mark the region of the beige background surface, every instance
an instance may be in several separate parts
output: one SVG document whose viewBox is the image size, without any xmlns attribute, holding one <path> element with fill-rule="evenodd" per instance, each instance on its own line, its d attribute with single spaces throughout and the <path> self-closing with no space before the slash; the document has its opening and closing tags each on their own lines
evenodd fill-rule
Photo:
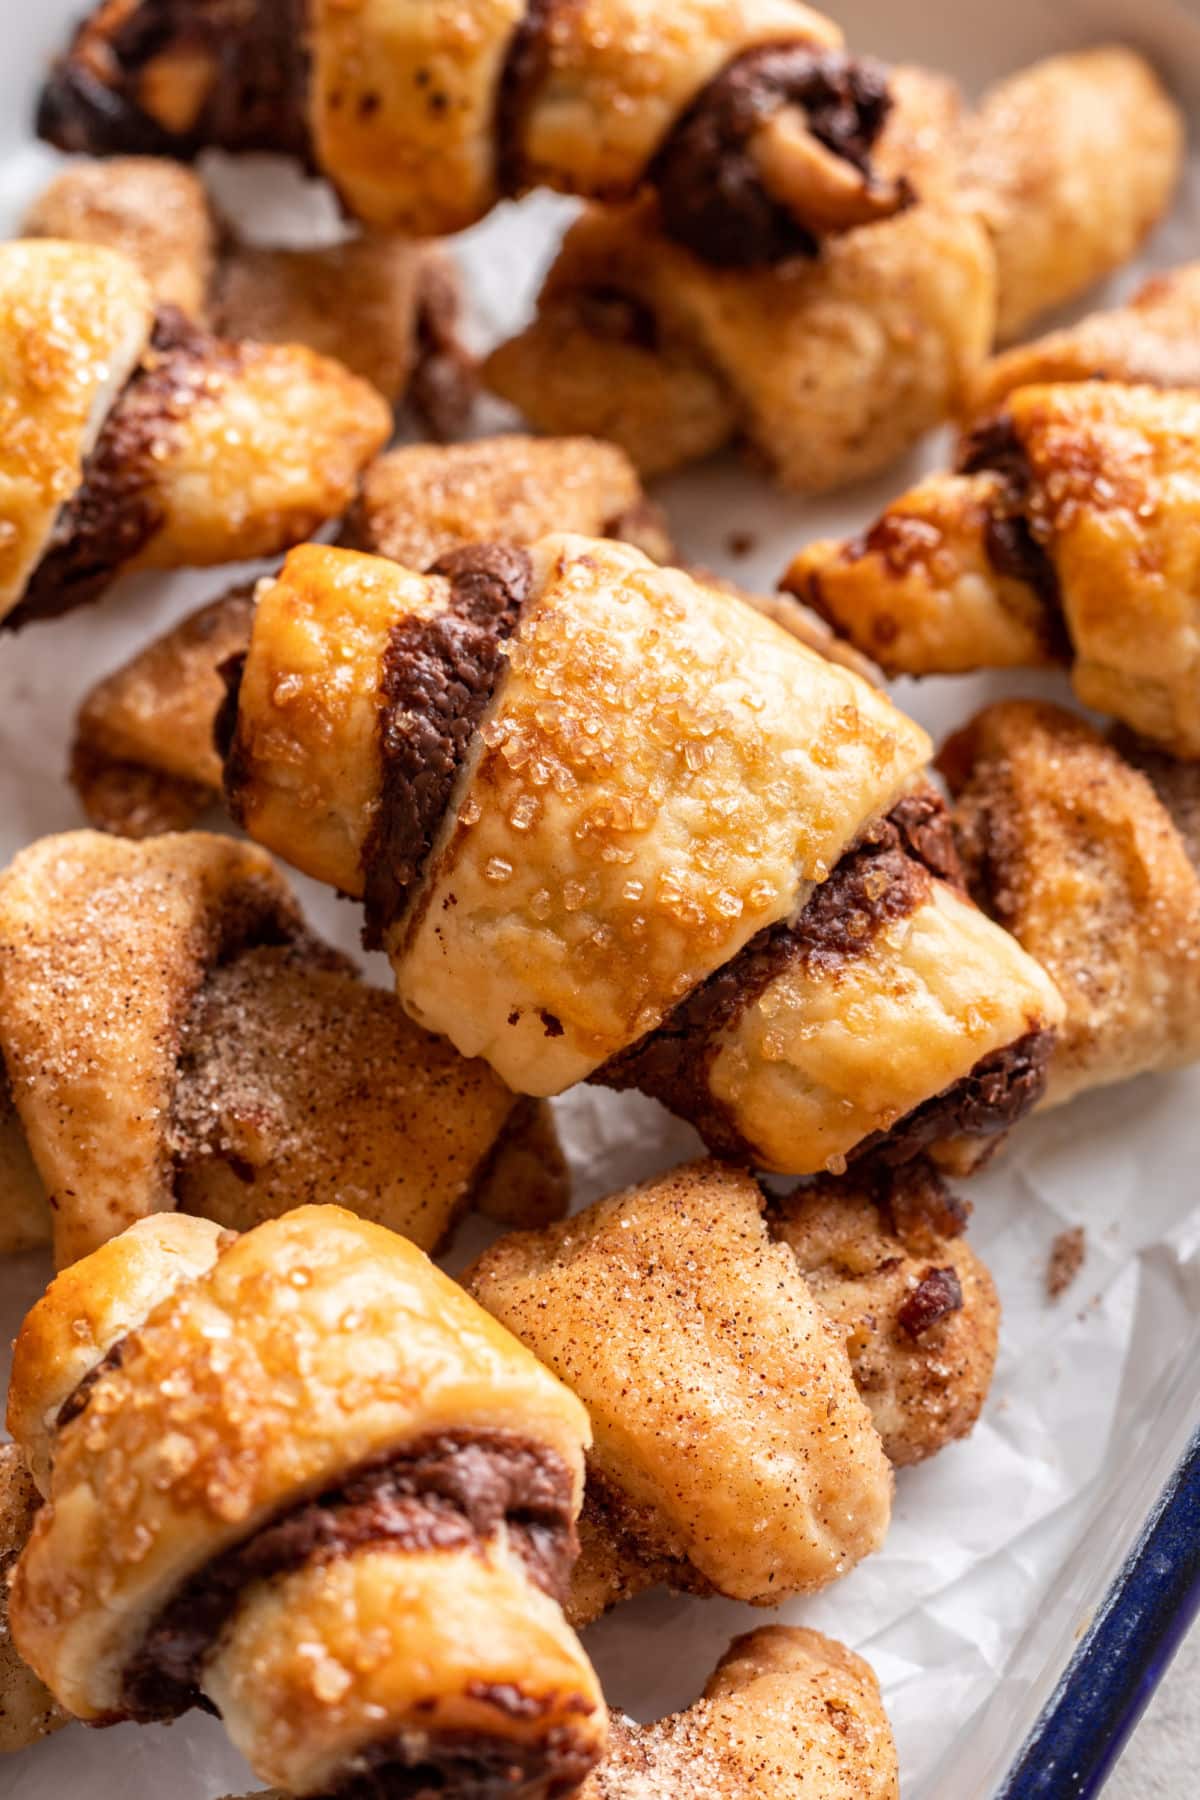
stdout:
<svg viewBox="0 0 1200 1800">
<path fill-rule="evenodd" d="M 1105 1800 L 1193 1800 L 1200 1791 L 1200 1625 L 1181 1650 L 1105 1790 Z"/>
</svg>

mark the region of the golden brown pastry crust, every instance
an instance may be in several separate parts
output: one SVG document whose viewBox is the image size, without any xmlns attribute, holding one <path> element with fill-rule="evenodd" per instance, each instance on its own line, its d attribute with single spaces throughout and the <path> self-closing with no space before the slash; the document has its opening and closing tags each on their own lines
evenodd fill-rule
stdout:
<svg viewBox="0 0 1200 1800">
<path fill-rule="evenodd" d="M 790 1173 L 822 1170 L 958 1086 L 997 1054 L 1005 1093 L 1010 1049 L 1051 1029 L 1061 1003 L 1042 970 L 906 845 L 886 816 L 904 800 L 920 836 L 938 808 L 908 791 L 925 760 L 925 736 L 861 679 L 824 661 L 724 594 L 614 543 L 556 536 L 519 553 L 491 546 L 424 580 L 369 558 L 314 546 L 295 554 L 259 600 L 227 767 L 234 813 L 250 832 L 319 878 L 367 899 L 370 931 L 390 952 L 401 998 L 414 1017 L 491 1063 L 518 1092 L 549 1094 L 585 1076 L 648 1090 L 697 1123 L 711 1146 Z M 853 849 L 888 856 L 873 874 L 855 864 L 846 889 L 824 885 Z M 480 588 L 479 614 L 461 612 L 500 557 L 524 594 Z M 969 1134 L 1000 1131 L 1017 1113 L 970 1102 Z M 448 714 L 455 685 L 479 700 L 456 737 L 442 736 Z M 418 821 L 409 802 L 415 776 L 427 775 L 438 806 Z M 485 663 L 457 663 L 462 643 L 494 663 L 490 686 L 472 687 Z M 842 914 L 810 928 L 807 904 Z M 946 1103 L 939 1116 L 954 1136 L 961 1108 Z M 684 1014 L 694 1000 L 707 1010 L 703 1028 Z M 872 1032 L 846 1029 L 858 1008 Z"/>
<path fill-rule="evenodd" d="M 963 176 L 964 202 L 977 209 L 989 233 L 997 261 L 998 340 L 1010 344 L 1040 313 L 1067 300 L 1128 260 L 1169 206 L 1183 162 L 1184 120 L 1146 60 L 1125 47 L 1107 46 L 1046 59 L 996 85 L 969 124 Z"/>
<path fill-rule="evenodd" d="M 228 12 L 201 5 L 181 18 L 159 0 L 109 0 L 81 24 L 42 92 L 38 128 L 60 147 L 104 152 L 147 147 L 188 158 L 213 145 L 233 150 L 272 148 L 310 160 L 334 183 L 348 209 L 370 224 L 421 238 L 458 230 L 477 221 L 501 198 L 540 184 L 598 198 L 628 198 L 647 181 L 659 185 L 676 231 L 718 261 L 765 261 L 814 252 L 823 235 L 899 211 L 911 197 L 910 188 L 875 171 L 870 155 L 888 106 L 883 71 L 843 54 L 839 28 L 797 0 L 687 0 L 676 6 L 668 31 L 649 0 L 573 0 L 569 7 L 524 0 L 362 0 L 350 10 L 336 0 L 312 0 L 304 15 L 266 0 Z"/>
<path fill-rule="evenodd" d="M 1178 829 L 1148 780 L 1082 720 L 1048 703 L 1013 701 L 990 706 L 947 742 L 939 760 L 956 800 L 955 825 L 971 883 L 978 899 L 1051 973 L 1068 1007 L 1051 1067 L 1045 1105 L 1057 1104 L 1084 1090 L 1151 1070 L 1175 1067 L 1200 1057 L 1200 877 Z"/>
<path fill-rule="evenodd" d="M 364 985 L 344 961 L 307 936 L 287 887 L 262 853 L 224 838 L 196 834 L 132 843 L 83 832 L 42 841 L 23 852 L 0 882 L 0 1041 L 15 1096 L 15 1119 L 42 1192 L 50 1195 L 59 1263 L 84 1254 L 139 1214 L 177 1207 L 240 1230 L 317 1197 L 332 1198 L 433 1248 L 443 1241 L 481 1182 L 491 1182 L 492 1203 L 529 1222 L 560 1210 L 567 1183 L 547 1120 L 514 1121 L 507 1153 L 533 1155 L 542 1135 L 544 1172 L 522 1213 L 522 1194 L 498 1188 L 494 1163 L 515 1099 L 483 1064 L 466 1062 L 445 1042 L 415 1028 L 392 996 Z M 9 1237 L 16 1249 L 27 1208 L 22 1207 Z M 51 1216 L 43 1205 L 35 1220 L 49 1237 Z"/>
<path fill-rule="evenodd" d="M 845 1335 L 854 1380 L 869 1409 L 889 1460 L 897 1467 L 923 1461 L 974 1428 L 990 1387 L 996 1358 L 1000 1309 L 992 1277 L 962 1236 L 968 1210 L 948 1193 L 932 1166 L 919 1161 L 894 1170 L 869 1167 L 838 1179 L 823 1177 L 769 1204 L 771 1233 L 791 1249 L 818 1304 Z"/>
<path fill-rule="evenodd" d="M 931 478 L 895 503 L 862 537 L 811 545 L 794 560 L 783 582 L 889 670 L 920 674 L 1071 658 L 1072 683 L 1083 702 L 1120 720 L 1179 757 L 1200 757 L 1200 683 L 1196 634 L 1200 587 L 1194 545 L 1193 490 L 1200 463 L 1200 403 L 1194 393 L 1101 381 L 1017 388 L 1001 413 L 979 425 L 965 445 L 960 474 Z"/>
<path fill-rule="evenodd" d="M 218 251 L 218 226 L 204 185 L 194 173 L 165 159 L 126 157 L 103 162 L 74 162 L 58 173 L 24 215 L 20 235 L 92 243 L 123 253 L 140 269 L 159 302 L 174 305 L 198 321 L 205 322 Z"/>
<path fill-rule="evenodd" d="M 46 240 L 11 243 L 0 246 L 0 531 L 0 620 L 19 604 L 28 582 L 49 546 L 60 510 L 80 488 L 87 459 L 122 388 L 146 350 L 154 317 L 149 287 L 131 263 L 107 250 Z"/>
<path fill-rule="evenodd" d="M 229 223 L 218 218 L 204 185 L 195 174 L 162 157 L 141 156 L 74 162 L 59 173 L 26 213 L 21 234 L 99 244 L 125 254 L 140 268 L 159 303 L 175 306 L 228 339 L 303 345 L 335 360 L 373 385 L 394 409 L 407 401 L 434 437 L 453 436 L 466 422 L 475 393 L 475 364 L 460 340 L 460 296 L 457 266 L 443 250 L 388 233 L 368 234 L 320 247 L 296 251 L 243 243 Z"/>
<path fill-rule="evenodd" d="M 684 1711 L 647 1726 L 614 1717 L 609 1753 L 581 1791 L 581 1800 L 752 1800 L 769 1794 L 772 1800 L 897 1800 L 899 1788 L 896 1752 L 874 1674 L 867 1663 L 836 1642 L 808 1630 L 771 1625 L 736 1640 L 719 1663 L 700 1700 Z"/>
<path fill-rule="evenodd" d="M 589 1464 L 602 1501 L 611 1495 L 624 1539 L 637 1557 L 670 1566 L 675 1582 L 765 1605 L 824 1586 L 880 1545 L 889 1519 L 892 1481 L 880 1442 L 854 1386 L 839 1334 L 827 1321 L 786 1249 L 768 1238 L 760 1192 L 750 1176 L 718 1163 L 695 1163 L 591 1206 L 585 1213 L 541 1232 L 509 1235 L 487 1253 L 466 1277 L 472 1292 L 578 1393 L 589 1409 L 595 1436 Z"/>
<path fill-rule="evenodd" d="M 1151 277 L 1125 306 L 1088 315 L 1077 323 L 993 357 L 970 384 L 963 411 L 968 420 L 994 413 L 1014 390 L 1036 384 L 1102 380 L 1166 387 L 1200 387 L 1200 264 L 1191 264 Z"/>
<path fill-rule="evenodd" d="M 581 1405 L 409 1242 L 333 1207 L 306 1207 L 221 1245 L 215 1264 L 163 1297 L 58 1417 L 49 1497 L 18 1566 L 10 1609 L 18 1647 L 77 1715 L 95 1720 L 185 1707 L 206 1691 L 259 1776 L 301 1793 L 336 1785 L 359 1756 L 400 1764 L 452 1755 L 456 1732 L 528 1763 L 532 1789 L 556 1757 L 570 1751 L 580 1779 L 602 1749 L 603 1723 L 594 1675 L 518 1537 L 519 1511 L 471 1512 L 470 1476 L 455 1502 L 460 1535 L 434 1550 L 415 1527 L 357 1539 L 340 1490 L 358 1473 L 431 1456 L 535 1456 L 556 1486 L 555 1556 L 568 1556 L 589 1430 Z M 192 1581 L 280 1520 L 307 1517 L 317 1496 L 344 1537 L 322 1556 L 302 1547 L 259 1579 L 246 1562 L 218 1633 L 202 1625 L 189 1680 L 169 1701 L 140 1698 L 138 1655 L 155 1656 L 157 1623 Z M 54 1283 L 21 1334 L 15 1378 L 25 1390 L 57 1381 L 53 1341 L 67 1331 L 82 1270 Z M 101 1251 L 112 1292 L 121 1290 L 121 1238 Z M 504 1704 L 514 1689 L 528 1704 Z"/>
<path fill-rule="evenodd" d="M 960 121 L 953 85 L 914 68 L 893 76 L 896 106 L 878 146 L 880 167 L 909 172 L 922 200 L 896 220 L 847 233 L 827 244 L 820 260 L 760 272 L 712 268 L 664 235 L 653 200 L 615 212 L 592 208 L 570 231 L 542 292 L 534 324 L 491 356 L 485 369 L 491 385 L 545 431 L 588 430 L 622 444 L 645 476 L 667 472 L 740 436 L 785 486 L 807 493 L 836 487 L 882 468 L 960 403 L 965 381 L 986 354 L 993 334 L 992 256 L 981 228 L 958 204 L 951 181 Z"/>
</svg>

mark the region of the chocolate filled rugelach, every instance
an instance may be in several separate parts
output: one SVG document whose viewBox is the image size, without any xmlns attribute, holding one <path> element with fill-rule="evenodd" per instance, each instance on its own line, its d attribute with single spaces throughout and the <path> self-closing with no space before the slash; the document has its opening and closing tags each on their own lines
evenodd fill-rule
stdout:
<svg viewBox="0 0 1200 1800">
<path fill-rule="evenodd" d="M 963 409 L 967 420 L 994 415 L 1016 389 L 1038 384 L 1104 380 L 1169 388 L 1200 388 L 1200 264 L 1191 264 L 1151 277 L 1125 306 L 1088 315 L 1076 323 L 995 356 L 986 363 L 968 387 Z"/>
<path fill-rule="evenodd" d="M 463 426 L 474 398 L 474 364 L 459 339 L 460 291 L 456 265 L 438 246 L 414 243 L 390 233 L 368 234 L 325 246 L 300 250 L 246 244 L 217 215 L 203 183 L 192 171 L 161 157 L 126 157 L 72 164 L 58 174 L 24 215 L 21 235 L 86 242 L 121 251 L 140 267 L 160 304 L 172 305 L 225 338 L 287 345 L 300 344 L 336 360 L 376 388 L 394 409 L 406 404 L 433 436 L 450 436 Z"/>
<path fill-rule="evenodd" d="M 118 575 L 139 569 L 208 565 L 275 554 L 343 512 L 360 472 L 390 434 L 390 415 L 375 391 L 336 364 L 301 347 L 238 343 L 213 337 L 172 308 L 157 308 L 143 275 L 123 256 L 92 245 L 28 239 L 0 246 L 0 620 L 9 630 L 97 599 Z"/>
<path fill-rule="evenodd" d="M 42 135 L 62 148 L 99 154 L 134 151 L 188 158 L 206 147 L 276 150 L 302 158 L 329 178 L 349 211 L 369 224 L 428 238 L 471 226 L 503 198 L 538 186 L 611 201 L 654 186 L 670 233 L 715 263 L 741 265 L 814 254 L 825 236 L 898 211 L 911 197 L 906 182 L 877 173 L 871 155 L 890 103 L 886 72 L 845 52 L 837 25 L 794 0 L 676 0 L 668 24 L 649 0 L 440 0 L 369 0 L 351 8 L 335 0 L 105 0 L 79 28 L 43 89 L 37 123 Z"/>
<path fill-rule="evenodd" d="M 811 544 L 792 562 L 783 583 L 886 669 L 915 675 L 1066 662 L 1078 697 L 1179 758 L 1200 757 L 1200 583 L 1195 552 L 1195 487 L 1200 474 L 1200 399 L 1195 392 L 1088 381 L 1018 388 L 965 438 L 955 474 L 933 475 L 901 497 L 860 537 Z"/>
<path fill-rule="evenodd" d="M 906 1157 L 931 1143 L 972 1142 L 972 1156 L 1035 1100 L 1061 1002 L 1044 973 L 959 891 L 946 822 L 922 780 L 929 740 L 883 694 L 705 583 L 614 541 L 555 535 L 528 546 L 466 546 L 421 575 L 344 550 L 306 546 L 260 594 L 248 653 L 221 721 L 230 806 L 254 838 L 366 905 L 368 940 L 387 949 L 405 1008 L 526 1093 L 548 1095 L 586 1078 L 642 1088 L 695 1122 L 713 1149 L 796 1174 L 821 1170 L 868 1146 Z"/>
<path fill-rule="evenodd" d="M 413 1026 L 391 995 L 364 985 L 348 962 L 307 932 L 289 888 L 262 851 L 199 832 L 131 843 L 84 831 L 41 840 L 21 852 L 0 878 L 0 1167 L 5 1175 L 0 1247 L 16 1251 L 52 1237 L 59 1266 L 86 1254 L 141 1216 L 177 1208 L 240 1230 L 324 1194 L 434 1249 L 471 1202 L 528 1222 L 555 1215 L 565 1195 L 565 1171 L 553 1135 L 530 1102 L 518 1102 L 482 1062 L 466 1062 L 446 1043 Z M 534 1154 L 518 1168 L 511 1162 L 525 1143 Z"/>
<path fill-rule="evenodd" d="M 876 151 L 881 170 L 907 170 L 919 193 L 918 203 L 894 221 L 853 230 L 830 242 L 817 265 L 734 271 L 711 268 L 667 235 L 652 197 L 622 209 L 591 207 L 568 233 L 527 330 L 492 354 L 485 371 L 490 384 L 543 430 L 590 430 L 623 444 L 644 474 L 664 473 L 740 439 L 787 487 L 807 492 L 831 489 L 884 468 L 932 426 L 959 409 L 999 327 L 1003 339 L 1031 315 L 1077 292 L 1126 259 L 1169 202 L 1183 153 L 1180 117 L 1144 61 L 1129 51 L 1103 50 L 1044 62 L 1005 83 L 977 114 L 964 116 L 953 84 L 919 69 L 898 69 L 891 78 L 895 102 Z"/>
<path fill-rule="evenodd" d="M 558 1604 L 570 1575 L 589 1426 L 581 1404 L 409 1241 L 332 1206 L 308 1206 L 236 1238 L 201 1220 L 146 1219 L 58 1278 L 24 1323 L 16 1348 L 8 1424 L 46 1493 L 10 1589 L 10 1621 L 16 1648 L 69 1712 L 89 1723 L 170 1720 L 197 1706 L 216 1712 L 257 1776 L 292 1794 L 342 1799 L 373 1791 L 550 1800 L 573 1793 L 601 1755 L 607 1726 L 595 1677 Z"/>
<path fill-rule="evenodd" d="M 897 1752 L 870 1665 L 836 1642 L 806 1629 L 771 1625 L 737 1639 L 721 1659 L 701 1698 L 686 1710 L 645 1726 L 611 1711 L 607 1752 L 580 1792 L 582 1800 L 758 1800 L 766 1794 L 778 1800 L 898 1800 Z M 244 1800 L 283 1800 L 277 1793 L 246 1796 Z"/>
<path fill-rule="evenodd" d="M 522 545 L 562 527 L 634 543 L 657 561 L 676 560 L 664 519 L 644 493 L 631 464 L 616 447 L 587 439 L 536 439 L 513 435 L 439 448 L 410 446 L 387 453 L 370 465 L 342 530 L 343 543 L 420 569 L 465 542 L 499 538 Z M 254 587 L 240 587 L 186 617 L 93 687 L 79 710 L 70 777 L 93 826 L 138 837 L 193 824 L 220 799 L 221 765 L 213 739 L 213 721 L 226 691 L 219 669 L 249 646 Z M 872 675 L 869 664 L 793 597 L 751 595 L 731 589 L 734 599 L 756 605 L 821 653 Z"/>
<path fill-rule="evenodd" d="M 972 893 L 1053 976 L 1067 1007 L 1050 1067 L 1044 1105 L 1054 1105 L 1086 1090 L 1150 1071 L 1174 1068 L 1200 1058 L 1200 857 L 1194 833 L 1200 798 L 1200 768 L 1107 743 L 1084 721 L 1053 705 L 1013 700 L 988 707 L 945 744 L 938 761 L 954 797 L 954 826 Z M 1149 764 L 1150 780 L 1137 764 Z"/>
<path fill-rule="evenodd" d="M 990 1277 L 960 1236 L 966 1217 L 927 1166 L 818 1184 L 770 1202 L 747 1173 L 715 1161 L 691 1164 L 600 1202 L 557 1226 L 509 1235 L 485 1254 L 465 1278 L 474 1295 L 561 1377 L 587 1405 L 593 1428 L 579 1562 L 567 1611 L 584 1625 L 619 1600 L 657 1583 L 769 1606 L 828 1584 L 880 1545 L 888 1524 L 892 1483 L 888 1464 L 919 1461 L 972 1429 L 989 1387 L 996 1353 L 998 1306 Z"/>
</svg>

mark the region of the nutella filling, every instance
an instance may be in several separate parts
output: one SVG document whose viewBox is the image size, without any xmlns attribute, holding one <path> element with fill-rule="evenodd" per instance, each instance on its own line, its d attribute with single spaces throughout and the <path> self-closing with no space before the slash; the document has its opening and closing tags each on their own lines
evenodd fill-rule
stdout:
<svg viewBox="0 0 1200 1800">
<path fill-rule="evenodd" d="M 973 430 L 964 442 L 958 464 L 960 474 L 996 472 L 1005 484 L 995 510 L 990 513 L 985 528 L 985 551 L 996 574 L 1022 583 L 1032 589 L 1046 610 L 1047 648 L 1064 661 L 1071 652 L 1062 611 L 1061 593 L 1056 568 L 1047 548 L 1036 536 L 1028 512 L 1033 489 L 1033 472 L 1010 415 L 1003 414 Z"/>
<path fill-rule="evenodd" d="M 590 1079 L 617 1089 L 638 1088 L 695 1125 L 715 1154 L 741 1159 L 750 1150 L 735 1122 L 710 1092 L 709 1077 L 723 1034 L 791 963 L 798 961 L 832 972 L 841 964 L 865 954 L 879 929 L 914 912 L 929 894 L 933 876 L 961 886 L 961 872 L 946 806 L 931 788 L 902 797 L 887 818 L 868 827 L 810 898 L 799 918 L 766 928 L 677 1007 L 657 1030 L 605 1063 Z"/>
<path fill-rule="evenodd" d="M 856 1146 L 851 1160 L 870 1155 L 889 1165 L 906 1162 L 936 1142 L 957 1137 L 995 1138 L 1006 1132 L 1038 1103 L 1044 1091 L 1050 1059 L 1057 1039 L 1053 1029 L 1037 1029 L 979 1060 L 965 1076 L 914 1109 L 885 1132 L 873 1133 Z"/>
<path fill-rule="evenodd" d="M 382 780 L 379 806 L 362 853 L 366 920 L 363 940 L 370 948 L 380 948 L 387 930 L 405 913 L 449 806 L 473 738 L 493 694 L 503 661 L 503 645 L 515 630 L 532 582 L 532 566 L 524 550 L 501 544 L 467 545 L 446 554 L 428 572 L 448 579 L 451 591 L 448 609 L 433 617 L 406 616 L 392 630 L 382 667 L 380 745 Z"/>
<path fill-rule="evenodd" d="M 552 26 L 556 13 L 574 4 L 576 0 L 527 0 L 526 11 L 511 40 L 497 91 L 494 128 L 497 185 L 502 195 L 517 196 L 525 189 L 524 138 L 529 112 L 542 84 L 550 72 Z"/>
<path fill-rule="evenodd" d="M 162 452 L 174 426 L 197 403 L 214 371 L 237 372 L 238 350 L 190 323 L 177 308 L 159 307 L 146 356 L 111 410 L 84 467 L 81 487 L 60 511 L 51 541 L 21 600 L 2 622 L 5 629 L 15 630 L 33 621 L 53 618 L 99 599 L 120 571 L 143 550 L 163 524 L 157 489 Z"/>
<path fill-rule="evenodd" d="M 374 1546 L 415 1553 L 479 1548 L 502 1528 L 533 1582 L 558 1601 L 563 1600 L 578 1547 L 573 1523 L 571 1472 L 550 1448 L 503 1432 L 477 1431 L 430 1436 L 354 1473 L 341 1485 L 296 1505 L 214 1560 L 185 1583 L 152 1624 L 125 1673 L 120 1717 L 144 1722 L 173 1719 L 194 1706 L 212 1710 L 200 1687 L 205 1661 L 233 1619 L 248 1585 L 285 1576 L 317 1560 L 330 1562 Z"/>
<path fill-rule="evenodd" d="M 458 1731 L 435 1731 L 382 1741 L 356 1756 L 354 1774 L 318 1800 L 435 1800 L 436 1796 L 452 1795 L 457 1800 L 564 1800 L 575 1794 L 596 1762 L 595 1750 L 579 1743 L 566 1727 L 558 1727 L 531 1745 L 515 1741 L 505 1744 L 481 1734 Z M 495 1702 L 498 1690 L 481 1687 L 473 1697 Z"/>
<path fill-rule="evenodd" d="M 787 107 L 802 108 L 812 136 L 872 182 L 870 157 L 892 106 L 885 69 L 870 62 L 800 44 L 759 46 L 740 55 L 710 82 L 676 124 L 650 165 L 649 178 L 658 189 L 666 232 L 710 264 L 723 267 L 746 267 L 819 254 L 820 240 L 767 192 L 751 149 L 754 137 L 767 120 Z M 912 195 L 902 188 L 899 204 L 907 204 Z"/>
<path fill-rule="evenodd" d="M 265 150 L 296 156 L 311 164 L 311 146 L 306 117 L 308 62 L 306 43 L 307 0 L 133 0 L 133 4 L 103 6 L 82 24 L 66 54 L 56 62 L 39 98 L 36 127 L 40 136 L 66 152 L 105 155 L 128 153 L 190 159 L 209 146 L 234 151 Z"/>
</svg>

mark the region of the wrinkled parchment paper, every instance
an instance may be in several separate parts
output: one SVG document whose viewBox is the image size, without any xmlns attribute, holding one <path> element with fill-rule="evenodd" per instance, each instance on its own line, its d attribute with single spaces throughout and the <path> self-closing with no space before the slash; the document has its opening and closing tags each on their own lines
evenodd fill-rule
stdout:
<svg viewBox="0 0 1200 1800">
<path fill-rule="evenodd" d="M 975 1243 L 995 1271 L 1006 1312 L 999 1369 L 985 1417 L 972 1439 L 899 1478 L 894 1524 L 885 1551 L 821 1597 L 784 1608 L 781 1616 L 838 1635 L 874 1660 L 899 1735 L 906 1800 L 982 1800 L 991 1793 L 1056 1679 L 1194 1425 L 1200 1372 L 1200 1071 L 1134 1082 L 1023 1126 L 1001 1162 L 969 1185 Z M 169 621 L 229 584 L 222 573 L 128 580 L 98 608 L 0 643 L 0 855 L 82 821 L 63 777 L 75 706 L 88 685 Z M 887 56 L 927 61 L 955 72 L 971 90 L 1048 50 L 1123 36 L 1153 53 L 1193 112 L 1200 87 L 1200 12 L 1162 0 L 1010 0 L 1000 9 L 976 0 L 853 1 L 836 9 L 854 43 Z M 169 1728 L 71 1729 L 0 1767 L 0 1794 L 19 1800 L 207 1800 L 256 1785 L 214 1720 L 191 1718 Z M 857 526 L 944 450 L 936 441 L 880 480 L 817 505 L 778 495 L 729 458 L 659 487 L 687 558 L 768 588 L 803 540 Z M 611 1701 L 646 1719 L 691 1702 L 730 1636 L 764 1619 L 747 1607 L 656 1594 L 627 1605 L 587 1637 Z M 583 1089 L 557 1103 L 580 1203 L 678 1161 L 697 1147 L 693 1134 L 648 1101 Z M 461 242 L 481 345 L 522 320 L 570 205 L 542 197 L 502 212 Z M 0 97 L 0 225 L 9 226 L 55 160 L 30 142 L 25 126 L 38 69 L 81 0 L 43 0 L 35 9 L 7 0 Z M 332 208 L 288 172 L 220 170 L 221 192 L 276 241 L 332 226 Z M 1000 693 L 1066 693 L 1057 677 L 1020 676 L 899 684 L 898 696 L 938 737 Z M 1146 270 L 1200 255 L 1200 171 L 1194 169 L 1175 214 L 1141 263 L 1110 286 L 1113 297 L 1126 293 Z M 44 1258 L 0 1263 L 0 1339 L 6 1344 L 48 1275 Z M 1079 1223 L 1087 1229 L 1087 1260 L 1074 1286 L 1054 1305 L 1045 1300 L 1045 1267 L 1056 1234 Z M 347 949 L 357 948 L 354 909 L 300 880 L 312 921 Z M 751 554 L 730 555 L 733 532 L 751 536 Z M 482 1241 L 470 1225 L 455 1260 Z"/>
</svg>

